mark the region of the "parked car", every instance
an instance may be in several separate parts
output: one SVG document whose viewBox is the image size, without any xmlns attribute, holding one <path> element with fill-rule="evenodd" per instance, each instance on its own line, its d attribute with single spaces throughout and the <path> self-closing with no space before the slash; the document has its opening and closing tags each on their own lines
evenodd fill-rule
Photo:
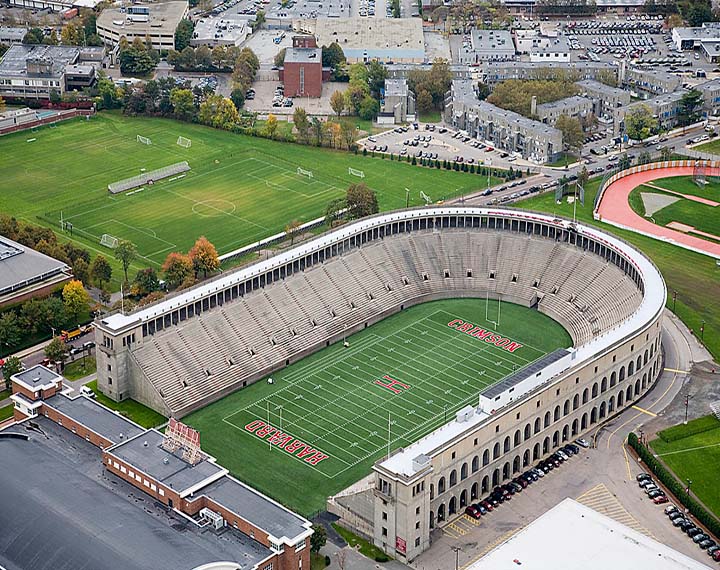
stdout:
<svg viewBox="0 0 720 570">
<path fill-rule="evenodd" d="M 639 482 L 644 481 L 642 480 L 647 480 L 651 479 L 651 477 L 648 473 L 642 472 L 636 476 L 636 481 Z"/>
<path fill-rule="evenodd" d="M 480 519 L 482 515 L 481 515 L 480 511 L 473 506 L 474 505 L 470 505 L 466 507 L 465 512 L 466 515 L 469 516 L 474 519 Z"/>
<path fill-rule="evenodd" d="M 684 532 L 691 538 L 703 532 L 700 529 L 693 524 L 685 529 L 684 528 Z"/>
<path fill-rule="evenodd" d="M 661 495 L 665 495 L 664 491 L 662 489 L 656 488 L 658 489 L 653 489 L 648 492 L 648 498 L 653 499 L 658 496 Z"/>
<path fill-rule="evenodd" d="M 720 546 L 716 545 L 715 545 L 707 548 L 707 553 L 709 556 L 713 556 L 715 552 L 720 551 Z"/>
<path fill-rule="evenodd" d="M 702 532 L 699 533 L 694 536 L 693 537 L 693 541 L 697 544 L 699 544 L 704 541 L 710 539 L 710 537 L 706 534 Z"/>
<path fill-rule="evenodd" d="M 653 503 L 656 504 L 666 504 L 664 503 L 670 502 L 669 501 L 668 497 L 664 494 L 657 496 L 653 498 Z"/>
<path fill-rule="evenodd" d="M 698 546 L 702 549 L 704 550 L 716 545 L 716 543 L 713 539 L 709 538 L 705 539 L 705 540 L 698 542 Z"/>
<path fill-rule="evenodd" d="M 589 448 L 590 446 L 589 442 L 583 438 L 580 438 L 575 440 L 575 443 L 584 448 Z"/>
<path fill-rule="evenodd" d="M 494 507 L 493 503 L 490 500 L 486 499 L 479 502 L 480 505 L 485 508 L 488 512 L 493 511 Z"/>
<path fill-rule="evenodd" d="M 649 479 L 644 479 L 639 482 L 638 485 L 641 488 L 645 488 L 648 486 L 656 486 L 653 480 L 651 478 Z"/>
</svg>

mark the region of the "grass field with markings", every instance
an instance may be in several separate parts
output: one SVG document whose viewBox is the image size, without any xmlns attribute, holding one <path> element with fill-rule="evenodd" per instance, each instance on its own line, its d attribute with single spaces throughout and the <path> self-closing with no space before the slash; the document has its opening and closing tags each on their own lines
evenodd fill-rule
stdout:
<svg viewBox="0 0 720 570">
<path fill-rule="evenodd" d="M 571 346 L 571 339 L 562 326 L 536 311 L 508 303 L 501 304 L 499 327 L 485 320 L 486 300 L 469 299 L 430 302 L 410 308 L 348 338 L 349 348 L 337 343 L 273 375 L 273 385 L 263 380 L 185 418 L 188 423 L 201 431 L 203 447 L 238 477 L 305 515 L 323 508 L 325 498 L 367 474 L 372 463 L 388 451 L 388 427 L 391 450 L 412 443 L 452 418 L 455 412 L 467 404 L 476 404 L 480 391 L 559 347 Z M 447 324 L 457 318 L 489 329 L 524 345 L 512 353 L 455 330 Z M 271 425 L 288 438 L 302 442 L 327 457 L 314 464 L 271 443 L 269 437 L 261 437 L 263 424 Z M 490 300 L 487 318 L 497 321 L 498 303 Z M 404 385 L 392 384 L 391 379 Z"/>
<path fill-rule="evenodd" d="M 415 167 L 406 163 L 234 134 L 202 126 L 163 119 L 126 117 L 119 114 L 103 112 L 89 120 L 75 119 L 58 125 L 4 136 L 0 141 L 0 166 L 4 190 L 0 190 L 0 212 L 59 230 L 61 218 L 73 224 L 73 239 L 98 252 L 112 253 L 98 244 L 103 233 L 135 242 L 141 256 L 135 268 L 151 265 L 158 268 L 170 251 L 187 251 L 201 234 L 206 236 L 223 253 L 283 231 L 291 220 L 304 222 L 321 217 L 331 199 L 343 197 L 349 184 L 362 181 L 376 191 L 381 211 L 405 207 L 406 188 L 410 188 L 409 205 L 422 205 L 421 190 L 437 201 L 485 188 L 486 177 L 461 172 Z M 144 187 L 141 191 L 109 195 L 108 184 L 186 160 L 192 169 L 181 178 L 164 180 Z M 193 145 L 186 149 L 175 144 L 179 135 L 191 139 Z M 364 172 L 363 179 L 348 174 L 348 166 Z M 137 143 L 137 134 L 150 138 L 152 145 Z M 297 167 L 312 171 L 312 178 L 297 174 Z"/>
</svg>

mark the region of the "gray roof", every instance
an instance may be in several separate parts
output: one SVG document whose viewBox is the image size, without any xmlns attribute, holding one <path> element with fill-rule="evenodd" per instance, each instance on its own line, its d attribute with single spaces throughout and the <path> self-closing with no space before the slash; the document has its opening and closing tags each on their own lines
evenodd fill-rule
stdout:
<svg viewBox="0 0 720 570">
<path fill-rule="evenodd" d="M 34 283 L 64 272 L 69 272 L 69 268 L 65 263 L 26 247 L 5 237 L 0 236 L 0 295 L 5 294 L 22 289 Z M 0 65 L 0 75 L 1 73 L 4 60 Z M 12 46 L 8 53 L 18 46 Z"/>
<path fill-rule="evenodd" d="M 108 452 L 136 468 L 155 480 L 175 490 L 180 494 L 212 477 L 224 474 L 226 470 L 204 458 L 195 465 L 191 465 L 181 458 L 182 450 L 171 453 L 160 446 L 165 436 L 156 430 L 148 430 L 140 435 L 110 448 Z"/>
<path fill-rule="evenodd" d="M 385 96 L 407 96 L 408 92 L 408 87 L 406 79 L 385 79 Z"/>
<path fill-rule="evenodd" d="M 587 80 L 583 80 L 576 83 L 582 89 L 604 94 L 608 96 L 621 96 L 626 93 L 628 97 L 630 96 L 629 92 L 619 88 L 610 86 L 598 81 L 589 79 Z"/>
<path fill-rule="evenodd" d="M 481 395 L 491 400 L 525 380 L 530 378 L 551 364 L 569 354 L 569 351 L 565 349 L 558 349 L 538 359 L 484 390 Z"/>
<path fill-rule="evenodd" d="M 26 370 L 13 375 L 14 378 L 35 389 L 54 383 L 55 383 L 63 377 L 42 365 L 37 365 Z"/>
<path fill-rule="evenodd" d="M 537 110 L 538 114 L 542 111 L 561 111 L 567 109 L 573 109 L 585 106 L 592 106 L 592 103 L 587 98 L 575 95 L 569 97 L 550 102 L 537 105 Z"/>
<path fill-rule="evenodd" d="M 80 48 L 73 46 L 58 46 L 13 44 L 5 54 L 0 62 L 0 74 L 5 75 L 18 75 L 27 76 L 26 64 L 28 59 L 43 59 L 52 63 L 52 70 L 51 75 L 56 75 L 61 74 L 66 65 L 73 63 L 78 60 L 80 52 Z"/>
<path fill-rule="evenodd" d="M 63 394 L 58 394 L 45 400 L 45 404 L 68 416 L 111 442 L 116 443 L 132 438 L 144 432 L 144 429 L 127 419 L 96 402 L 95 400 L 82 396 L 71 398 Z"/>
<path fill-rule="evenodd" d="M 21 42 L 27 32 L 27 29 L 18 27 L 0 27 L 0 39 L 8 41 L 14 41 Z"/>
<path fill-rule="evenodd" d="M 309 522 L 291 512 L 247 486 L 228 476 L 224 476 L 203 489 L 201 493 L 226 507 L 259 528 L 264 530 L 277 539 L 286 538 L 293 544 L 295 538 L 308 530 Z"/>
<path fill-rule="evenodd" d="M 472 40 L 472 51 L 479 53 L 489 53 L 492 55 L 500 54 L 511 55 L 515 55 L 515 46 L 510 32 L 505 30 L 488 30 L 474 29 L 471 36 Z"/>
<path fill-rule="evenodd" d="M 284 63 L 316 63 L 320 65 L 322 64 L 322 53 L 321 48 L 287 48 L 285 56 Z"/>
<path fill-rule="evenodd" d="M 0 514 L 0 566 L 12 570 L 169 570 L 188 569 L 218 561 L 234 561 L 244 570 L 249 570 L 272 555 L 271 550 L 228 527 L 221 537 L 206 531 L 199 532 L 196 527 L 103 469 L 98 449 L 42 416 L 35 419 L 43 433 L 29 431 L 21 424 L 9 429 L 31 436 L 29 440 L 0 438 L 0 455 L 3 467 L 0 471 L 0 486 L 3 504 Z"/>
</svg>

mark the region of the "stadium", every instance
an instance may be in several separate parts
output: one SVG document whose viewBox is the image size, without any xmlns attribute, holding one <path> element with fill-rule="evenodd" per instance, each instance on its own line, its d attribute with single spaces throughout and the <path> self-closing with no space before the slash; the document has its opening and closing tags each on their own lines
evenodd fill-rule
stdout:
<svg viewBox="0 0 720 570">
<path fill-rule="evenodd" d="M 338 500 L 333 508 L 354 521 L 354 527 L 394 557 L 410 561 L 430 546 L 430 533 L 492 487 L 634 403 L 652 387 L 661 369 L 660 337 L 666 290 L 662 277 L 650 261 L 631 246 L 603 232 L 550 216 L 513 210 L 437 207 L 392 212 L 350 223 L 265 261 L 225 274 L 128 315 L 112 314 L 97 322 L 98 386 L 116 401 L 131 397 L 170 417 L 186 417 L 210 443 L 209 450 L 237 476 L 290 506 L 298 507 L 296 490 L 314 488 L 328 497 L 373 471 L 372 488 L 358 490 L 372 497 L 371 513 L 353 513 Z M 372 332 L 422 307 L 435 307 L 387 335 Z M 559 324 L 571 340 L 536 343 Z M 486 313 L 470 312 L 469 305 L 432 305 L 454 299 L 476 302 Z"/>
</svg>

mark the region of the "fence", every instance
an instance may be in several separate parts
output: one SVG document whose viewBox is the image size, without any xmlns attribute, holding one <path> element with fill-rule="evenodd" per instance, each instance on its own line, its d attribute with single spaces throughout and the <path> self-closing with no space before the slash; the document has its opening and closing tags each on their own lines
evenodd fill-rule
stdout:
<svg viewBox="0 0 720 570">
<path fill-rule="evenodd" d="M 108 191 L 114 194 L 122 192 L 159 180 L 191 170 L 186 160 L 160 169 L 145 173 L 126 179 L 114 183 L 108 184 Z"/>
<path fill-rule="evenodd" d="M 72 110 L 58 111 L 56 114 L 29 122 L 10 126 L 0 129 L 0 136 L 11 133 L 34 128 L 50 124 L 80 116 L 92 116 L 96 113 L 94 109 L 90 109 L 86 110 L 82 109 L 70 109 Z"/>
</svg>

